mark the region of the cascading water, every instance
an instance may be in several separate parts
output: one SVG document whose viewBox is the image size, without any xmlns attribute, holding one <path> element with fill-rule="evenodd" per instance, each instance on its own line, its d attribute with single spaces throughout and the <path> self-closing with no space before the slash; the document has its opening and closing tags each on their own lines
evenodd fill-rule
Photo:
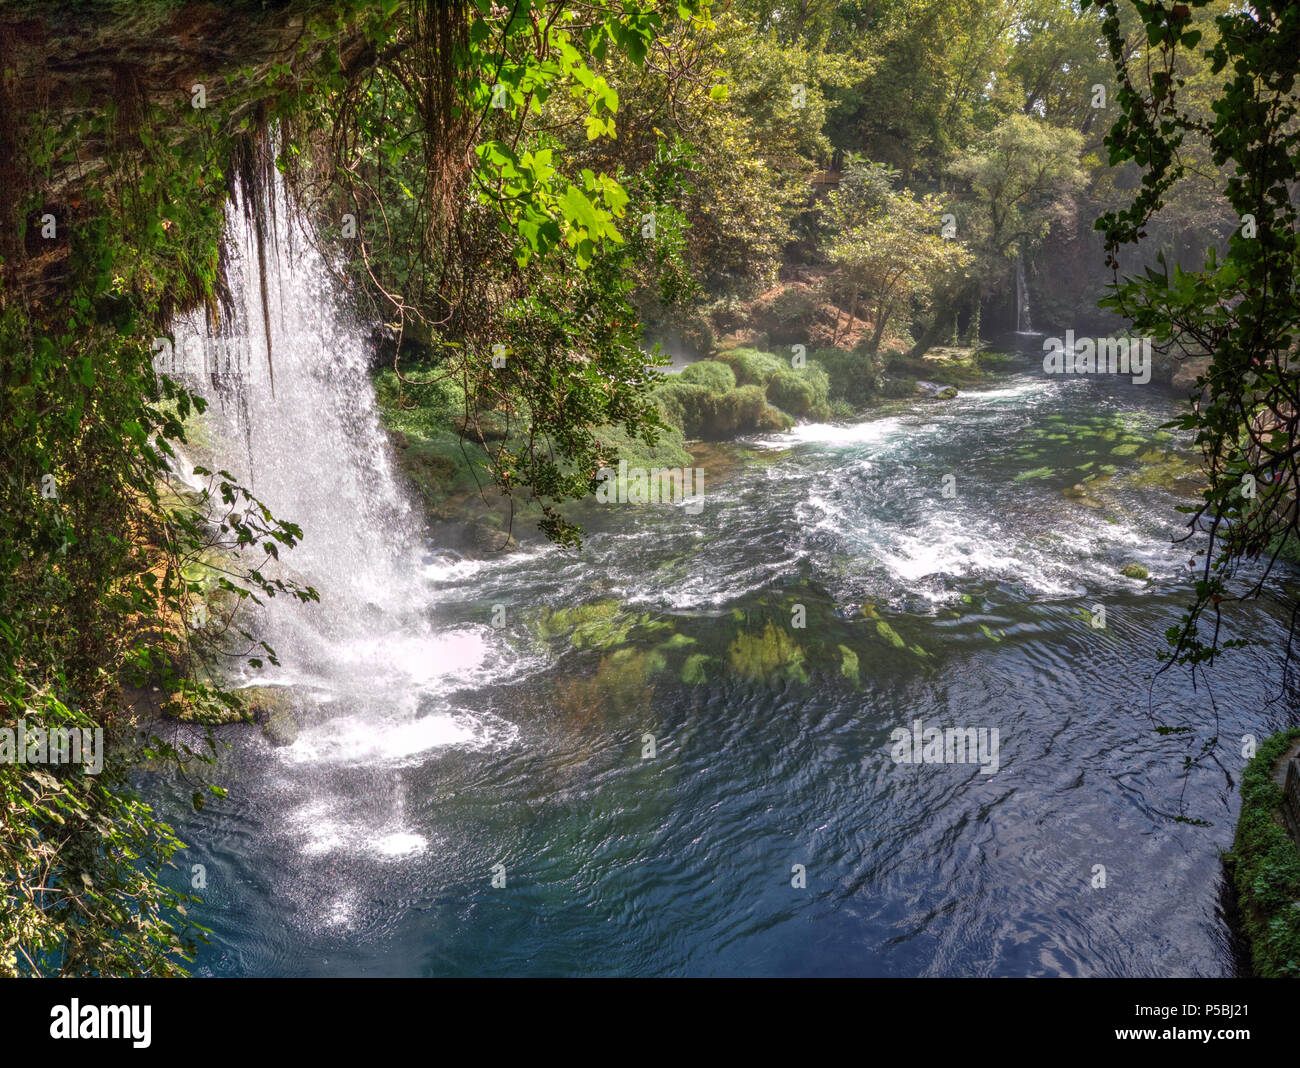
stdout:
<svg viewBox="0 0 1300 1068">
<path fill-rule="evenodd" d="M 1016 333 L 1028 333 L 1033 331 L 1028 288 L 1026 282 L 1023 260 L 1018 257 L 1016 263 Z"/>
<path fill-rule="evenodd" d="M 291 761 L 396 759 L 443 744 L 476 744 L 503 727 L 447 705 L 443 695 L 482 671 L 491 631 L 482 625 L 434 628 L 427 572 L 432 564 L 420 519 L 400 485 L 367 372 L 367 354 L 358 329 L 342 314 L 333 276 L 276 174 L 267 201 L 261 271 L 257 235 L 240 196 L 227 207 L 227 277 L 235 312 L 214 339 L 200 316 L 174 323 L 177 349 L 191 370 L 206 352 L 207 373 L 189 378 L 209 400 L 208 430 L 215 443 L 215 461 L 269 507 L 275 518 L 296 523 L 304 533 L 299 545 L 283 553 L 282 573 L 319 591 L 319 604 L 303 604 L 288 596 L 271 598 L 252 623 L 282 662 L 249 681 L 295 684 L 313 689 L 333 713 L 308 725 L 286 754 Z"/>
</svg>

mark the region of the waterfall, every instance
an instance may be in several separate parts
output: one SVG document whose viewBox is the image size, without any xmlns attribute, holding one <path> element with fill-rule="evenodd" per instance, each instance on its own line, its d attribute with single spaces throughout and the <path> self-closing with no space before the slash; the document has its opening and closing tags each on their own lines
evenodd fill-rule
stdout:
<svg viewBox="0 0 1300 1068">
<path fill-rule="evenodd" d="M 300 684 L 353 714 L 352 727 L 336 719 L 300 734 L 292 759 L 381 759 L 472 739 L 481 733 L 482 718 L 450 707 L 442 697 L 471 677 L 480 679 L 491 633 L 487 626 L 434 627 L 433 598 L 426 575 L 432 557 L 423 523 L 398 476 L 373 391 L 362 332 L 343 311 L 336 280 L 277 174 L 267 196 L 263 274 L 259 270 L 257 235 L 239 194 L 227 207 L 225 249 L 234 314 L 214 333 L 200 313 L 172 324 L 186 382 L 209 400 L 205 429 L 214 443 L 216 467 L 228 470 L 281 520 L 298 524 L 304 536 L 269 569 L 317 589 L 321 602 L 304 604 L 281 594 L 254 611 L 253 627 L 277 652 L 282 668 L 269 668 L 247 681 Z M 261 564 L 261 553 L 249 553 L 249 564 Z"/>
<path fill-rule="evenodd" d="M 1016 265 L 1016 333 L 1024 333 L 1033 331 L 1028 289 L 1026 284 L 1023 260 L 1017 256 Z"/>
</svg>

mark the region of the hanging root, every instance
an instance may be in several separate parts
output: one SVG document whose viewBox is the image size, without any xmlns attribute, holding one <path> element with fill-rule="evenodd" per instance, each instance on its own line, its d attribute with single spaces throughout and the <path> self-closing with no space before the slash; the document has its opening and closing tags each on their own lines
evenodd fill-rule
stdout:
<svg viewBox="0 0 1300 1068">
<path fill-rule="evenodd" d="M 268 234 L 268 223 L 274 223 L 276 207 L 274 195 L 275 149 L 269 130 L 264 122 L 255 122 L 250 125 L 250 131 L 236 141 L 232 162 L 232 197 L 237 189 L 243 194 L 239 199 L 255 235 L 260 294 L 271 392 L 275 396 L 271 327 L 268 300 L 266 247 Z"/>
<path fill-rule="evenodd" d="M 416 41 L 413 52 L 421 91 L 417 102 L 425 134 L 423 138 L 427 183 L 428 208 L 426 241 L 429 248 L 436 248 L 457 221 L 459 196 L 471 163 L 470 131 L 473 117 L 459 90 L 464 74 L 458 62 L 468 54 L 469 5 L 463 0 L 412 0 Z"/>
</svg>

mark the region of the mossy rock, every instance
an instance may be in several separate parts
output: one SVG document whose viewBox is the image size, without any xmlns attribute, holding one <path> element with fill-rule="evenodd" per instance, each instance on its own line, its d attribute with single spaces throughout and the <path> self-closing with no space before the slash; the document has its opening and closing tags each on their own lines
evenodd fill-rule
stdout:
<svg viewBox="0 0 1300 1068">
<path fill-rule="evenodd" d="M 1121 572 L 1124 576 L 1138 580 L 1144 580 L 1148 579 L 1149 575 L 1148 569 L 1143 565 L 1135 563 L 1130 563 L 1121 568 Z"/>
<path fill-rule="evenodd" d="M 679 377 L 681 381 L 702 386 L 713 393 L 721 393 L 733 389 L 737 385 L 735 372 L 728 363 L 718 360 L 703 360 L 689 365 L 681 371 Z"/>
<path fill-rule="evenodd" d="M 902 377 L 890 376 L 881 379 L 880 390 L 883 396 L 890 399 L 899 399 L 914 396 L 918 390 L 916 379 Z"/>
<path fill-rule="evenodd" d="M 485 523 L 473 522 L 466 525 L 461 546 L 462 550 L 473 556 L 488 556 L 517 550 L 518 542 L 509 532 L 497 529 Z"/>
<path fill-rule="evenodd" d="M 298 725 L 292 713 L 284 710 L 276 710 L 269 713 L 260 724 L 263 734 L 273 747 L 283 747 L 291 745 L 296 741 L 298 734 Z"/>
<path fill-rule="evenodd" d="M 298 700 L 292 687 L 282 686 L 253 686 L 236 691 L 234 695 L 243 709 L 261 729 L 263 734 L 272 745 L 278 747 L 291 745 L 296 740 L 299 727 L 293 710 Z"/>
<path fill-rule="evenodd" d="M 772 376 L 766 387 L 766 398 L 774 407 L 797 417 L 824 418 L 829 416 L 829 381 L 825 371 L 814 365 L 801 370 L 785 369 Z"/>
<path fill-rule="evenodd" d="M 684 469 L 694 465 L 693 457 L 686 448 L 684 435 L 678 426 L 670 425 L 657 431 L 655 443 L 651 445 L 640 438 L 631 436 L 622 426 L 605 426 L 596 431 L 595 436 L 609 455 L 612 467 L 617 468 L 617 460 L 625 460 L 629 468 L 658 469 Z"/>
<path fill-rule="evenodd" d="M 790 368 L 790 363 L 770 353 L 752 349 L 740 348 L 721 354 L 721 359 L 732 368 L 738 385 L 755 385 L 763 387 L 777 374 Z"/>
</svg>

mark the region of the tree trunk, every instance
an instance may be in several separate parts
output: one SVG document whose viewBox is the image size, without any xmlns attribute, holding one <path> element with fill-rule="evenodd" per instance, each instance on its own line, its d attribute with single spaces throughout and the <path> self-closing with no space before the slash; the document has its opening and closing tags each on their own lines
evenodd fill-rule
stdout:
<svg viewBox="0 0 1300 1068">
<path fill-rule="evenodd" d="M 873 330 L 869 348 L 870 353 L 874 356 L 878 352 L 879 346 L 884 332 L 885 318 L 882 314 Z"/>
<path fill-rule="evenodd" d="M 919 359 L 947 336 L 949 329 L 955 332 L 957 325 L 957 317 L 955 311 L 951 311 L 945 314 L 937 314 L 930 326 L 925 329 L 921 336 L 907 354 L 907 359 Z"/>
<path fill-rule="evenodd" d="M 968 330 L 967 344 L 973 348 L 978 348 L 980 343 L 981 315 L 982 294 L 977 290 L 973 298 L 971 319 Z"/>
</svg>

